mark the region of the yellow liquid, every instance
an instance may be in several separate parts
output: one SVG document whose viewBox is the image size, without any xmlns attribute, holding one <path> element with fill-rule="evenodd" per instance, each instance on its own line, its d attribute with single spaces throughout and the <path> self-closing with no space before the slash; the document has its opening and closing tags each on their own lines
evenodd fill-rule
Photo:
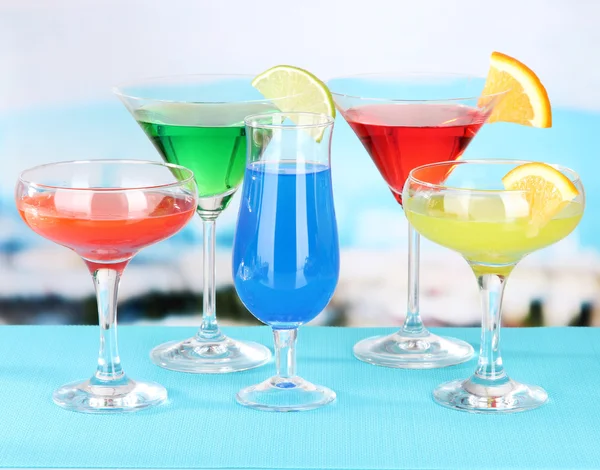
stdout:
<svg viewBox="0 0 600 470">
<path fill-rule="evenodd" d="M 460 253 L 469 261 L 476 272 L 483 273 L 508 274 L 520 259 L 530 253 L 555 243 L 565 237 L 575 229 L 583 215 L 583 206 L 578 202 L 565 203 L 560 212 L 544 225 L 538 226 L 532 224 L 528 206 L 521 194 L 493 193 L 430 195 L 419 193 L 415 196 L 404 201 L 404 210 L 409 221 L 420 234 L 430 240 Z"/>
</svg>

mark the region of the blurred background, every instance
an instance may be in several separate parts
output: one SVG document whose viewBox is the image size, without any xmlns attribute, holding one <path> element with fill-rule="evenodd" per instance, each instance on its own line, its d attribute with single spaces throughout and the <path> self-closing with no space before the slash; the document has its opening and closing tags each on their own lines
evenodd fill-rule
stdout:
<svg viewBox="0 0 600 470">
<path fill-rule="evenodd" d="M 0 269 L 0 323 L 77 324 L 97 322 L 93 285 L 85 266 L 76 255 L 37 236 L 20 220 L 13 201 L 14 184 L 20 171 L 28 167 L 57 160 L 111 158 L 160 159 L 155 149 L 110 89 L 113 85 L 149 76 L 196 73 L 258 73 L 280 62 L 306 68 L 324 80 L 349 73 L 392 71 L 442 71 L 486 75 L 491 51 L 498 50 L 513 56 L 530 66 L 545 83 L 553 105 L 554 124 L 552 129 L 531 129 L 508 124 L 485 125 L 463 158 L 521 158 L 566 164 L 582 174 L 589 201 L 580 227 L 567 239 L 522 261 L 508 282 L 504 308 L 506 325 L 600 325 L 600 239 L 596 235 L 600 221 L 599 148 L 595 134 L 600 128 L 600 68 L 591 56 L 600 44 L 600 1 L 510 0 L 492 3 L 469 0 L 359 0 L 245 1 L 173 0 L 158 2 L 126 0 L 1 0 L 0 5 Z M 313 323 L 333 325 L 399 325 L 404 319 L 406 296 L 406 219 L 362 146 L 340 116 L 334 134 L 332 165 L 342 256 L 341 280 L 331 305 Z M 142 251 L 128 267 L 120 288 L 120 323 L 199 325 L 202 278 L 201 224 L 199 218 L 170 240 Z M 477 325 L 481 319 L 474 275 L 459 256 L 424 241 L 421 260 L 422 312 L 428 325 Z M 223 324 L 256 322 L 239 301 L 232 286 L 230 253 L 239 200 L 238 196 L 217 222 L 217 310 Z"/>
</svg>

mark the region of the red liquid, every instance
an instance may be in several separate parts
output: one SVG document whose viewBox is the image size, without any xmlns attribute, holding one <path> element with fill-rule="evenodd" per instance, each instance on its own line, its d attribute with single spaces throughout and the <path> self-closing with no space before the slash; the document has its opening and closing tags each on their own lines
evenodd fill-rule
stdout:
<svg viewBox="0 0 600 470">
<path fill-rule="evenodd" d="M 393 104 L 368 105 L 350 109 L 342 113 L 345 118 L 365 147 L 398 202 L 402 204 L 401 193 L 410 171 L 419 166 L 432 163 L 451 161 L 458 159 L 490 115 L 480 110 L 462 105 L 432 104 L 404 104 Z M 448 174 L 448 166 L 441 169 L 433 169 L 430 181 L 442 182 Z"/>
<path fill-rule="evenodd" d="M 130 191 L 126 193 L 59 190 L 53 193 L 39 194 L 21 199 L 16 203 L 21 216 L 31 229 L 43 237 L 73 250 L 83 257 L 91 270 L 106 267 L 118 269 L 125 266 L 129 260 L 141 249 L 171 236 L 180 230 L 194 214 L 196 207 L 192 197 L 166 195 L 159 192 Z"/>
</svg>

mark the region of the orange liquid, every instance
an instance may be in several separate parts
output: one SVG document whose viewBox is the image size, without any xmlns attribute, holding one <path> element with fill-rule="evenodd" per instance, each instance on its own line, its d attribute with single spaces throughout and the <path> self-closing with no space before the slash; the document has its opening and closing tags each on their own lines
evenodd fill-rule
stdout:
<svg viewBox="0 0 600 470">
<path fill-rule="evenodd" d="M 83 257 L 91 270 L 100 267 L 119 267 L 110 265 L 125 264 L 141 249 L 171 236 L 184 227 L 194 214 L 196 208 L 193 197 L 167 195 L 167 193 L 134 191 L 123 192 L 59 191 L 46 194 L 41 193 L 18 200 L 17 207 L 22 218 L 33 231 L 50 240 L 73 250 Z"/>
</svg>

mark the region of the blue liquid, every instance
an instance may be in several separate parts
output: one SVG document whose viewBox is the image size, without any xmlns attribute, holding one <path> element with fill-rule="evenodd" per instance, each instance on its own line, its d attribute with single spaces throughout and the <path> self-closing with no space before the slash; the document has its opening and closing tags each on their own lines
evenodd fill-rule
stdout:
<svg viewBox="0 0 600 470">
<path fill-rule="evenodd" d="M 234 244 L 233 259 L 233 273 L 236 290 L 243 303 L 254 316 L 275 328 L 291 328 L 312 320 L 326 307 L 334 292 L 339 277 L 339 246 L 332 191 L 330 169 L 324 165 L 299 162 L 256 162 L 249 165 L 246 170 Z"/>
</svg>

